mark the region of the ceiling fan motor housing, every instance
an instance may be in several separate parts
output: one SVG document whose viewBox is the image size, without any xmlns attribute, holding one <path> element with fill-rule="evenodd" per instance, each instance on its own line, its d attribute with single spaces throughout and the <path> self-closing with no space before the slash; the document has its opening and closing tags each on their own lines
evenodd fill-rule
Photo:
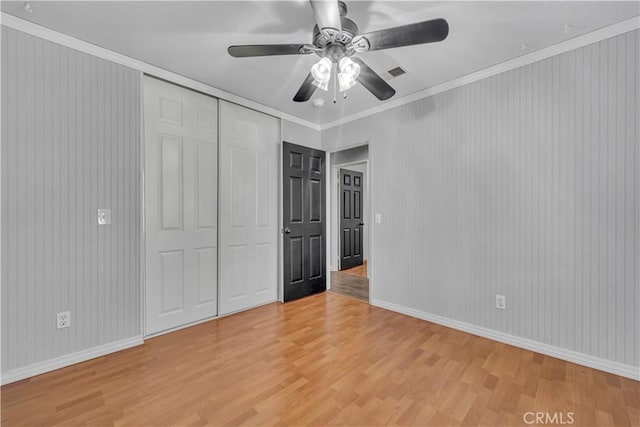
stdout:
<svg viewBox="0 0 640 427">
<path fill-rule="evenodd" d="M 331 46 L 340 46 L 345 47 L 349 45 L 353 39 L 358 33 L 358 26 L 352 21 L 345 17 L 341 17 L 342 28 L 342 32 L 338 33 L 334 32 L 321 32 L 316 24 L 314 27 L 313 32 L 313 45 L 320 49 L 324 49 Z M 321 56 L 325 56 L 322 51 L 316 52 Z M 351 49 L 351 55 L 355 52 Z"/>
<path fill-rule="evenodd" d="M 322 32 L 316 24 L 313 29 L 313 45 L 322 50 L 315 52 L 322 57 L 329 57 L 333 62 L 337 62 L 342 56 L 352 56 L 356 51 L 350 47 L 351 42 L 358 34 L 359 30 L 357 25 L 351 20 L 346 17 L 347 11 L 347 6 L 343 1 L 338 2 L 342 32 L 331 29 L 324 29 Z"/>
</svg>

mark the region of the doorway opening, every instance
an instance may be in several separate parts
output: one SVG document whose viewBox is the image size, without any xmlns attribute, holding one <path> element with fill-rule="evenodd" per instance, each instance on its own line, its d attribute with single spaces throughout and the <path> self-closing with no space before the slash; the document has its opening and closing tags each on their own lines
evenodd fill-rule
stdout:
<svg viewBox="0 0 640 427">
<path fill-rule="evenodd" d="M 331 230 L 330 265 L 330 291 L 353 298 L 369 303 L 369 279 L 368 262 L 369 258 L 370 202 L 368 146 L 364 145 L 330 153 L 330 202 Z"/>
</svg>

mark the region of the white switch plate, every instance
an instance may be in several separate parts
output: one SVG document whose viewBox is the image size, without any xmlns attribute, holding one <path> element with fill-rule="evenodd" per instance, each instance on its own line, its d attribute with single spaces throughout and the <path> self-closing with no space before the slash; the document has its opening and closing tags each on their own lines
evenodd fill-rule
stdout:
<svg viewBox="0 0 640 427">
<path fill-rule="evenodd" d="M 376 213 L 375 216 L 375 221 L 373 221 L 377 224 L 381 224 L 382 220 L 382 214 L 380 213 Z"/>
<path fill-rule="evenodd" d="M 101 225 L 107 225 L 111 224 L 111 220 L 110 209 L 98 209 L 98 224 Z"/>
<path fill-rule="evenodd" d="M 71 322 L 70 311 L 67 311 L 63 312 L 57 313 L 57 329 L 60 329 L 70 327 Z"/>
<path fill-rule="evenodd" d="M 496 295 L 496 308 L 498 309 L 505 310 L 506 308 L 506 297 L 503 295 Z"/>
</svg>

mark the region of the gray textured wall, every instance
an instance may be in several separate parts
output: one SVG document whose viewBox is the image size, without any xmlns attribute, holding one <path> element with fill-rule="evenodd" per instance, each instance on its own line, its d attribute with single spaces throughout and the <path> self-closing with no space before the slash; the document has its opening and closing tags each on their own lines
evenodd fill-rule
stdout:
<svg viewBox="0 0 640 427">
<path fill-rule="evenodd" d="M 351 123 L 323 131 L 323 148 L 328 149 L 369 141 L 374 211 L 383 213 L 383 223 L 373 227 L 373 297 L 385 301 L 634 366 L 640 366 L 639 183 L 639 32 L 634 31 Z M 495 310 L 495 294 L 507 295 L 507 311 Z"/>
<path fill-rule="evenodd" d="M 136 71 L 43 40 L 2 26 L 2 372 L 140 334 L 139 268 L 140 222 L 140 80 Z M 72 327 L 56 331 L 56 312 L 71 310 Z M 97 226 L 97 208 L 112 208 L 112 226 Z"/>
<path fill-rule="evenodd" d="M 284 141 L 296 144 L 313 148 L 321 149 L 321 135 L 320 131 L 315 130 L 293 122 L 282 119 L 282 138 Z"/>
<path fill-rule="evenodd" d="M 335 165 L 368 160 L 368 145 L 364 145 L 335 152 L 331 154 L 331 164 Z"/>
</svg>

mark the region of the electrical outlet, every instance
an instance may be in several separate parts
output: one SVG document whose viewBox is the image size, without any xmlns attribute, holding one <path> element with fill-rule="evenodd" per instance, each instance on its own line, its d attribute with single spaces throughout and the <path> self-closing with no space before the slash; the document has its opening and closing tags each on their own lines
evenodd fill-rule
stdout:
<svg viewBox="0 0 640 427">
<path fill-rule="evenodd" d="M 60 329 L 70 327 L 71 323 L 71 320 L 70 311 L 64 311 L 66 312 L 57 313 L 57 329 Z"/>
<path fill-rule="evenodd" d="M 109 225 L 111 224 L 111 220 L 110 209 L 98 209 L 98 224 L 101 225 Z"/>
<path fill-rule="evenodd" d="M 496 308 L 498 309 L 505 310 L 506 308 L 506 297 L 503 295 L 496 295 Z"/>
</svg>

